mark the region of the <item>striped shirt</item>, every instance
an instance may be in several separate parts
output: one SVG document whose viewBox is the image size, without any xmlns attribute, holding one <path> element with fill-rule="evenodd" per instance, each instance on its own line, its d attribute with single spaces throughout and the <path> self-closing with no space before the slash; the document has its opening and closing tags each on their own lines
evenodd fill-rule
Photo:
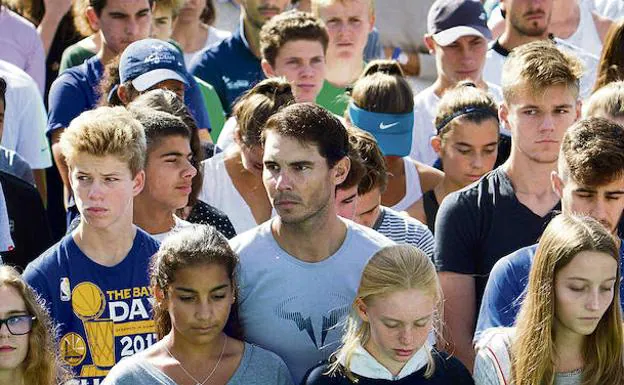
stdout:
<svg viewBox="0 0 624 385">
<path fill-rule="evenodd" d="M 404 215 L 390 208 L 384 206 L 380 206 L 380 215 L 372 228 L 398 244 L 407 244 L 415 246 L 422 250 L 432 259 L 433 259 L 435 249 L 434 238 L 430 230 L 423 224 L 417 220 L 408 216 Z"/>
</svg>

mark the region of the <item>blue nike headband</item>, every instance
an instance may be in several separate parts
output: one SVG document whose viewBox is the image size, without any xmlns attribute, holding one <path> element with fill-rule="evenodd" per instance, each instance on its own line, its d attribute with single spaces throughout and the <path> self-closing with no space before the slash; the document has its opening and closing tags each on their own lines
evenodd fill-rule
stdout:
<svg viewBox="0 0 624 385">
<path fill-rule="evenodd" d="M 395 114 L 371 112 L 357 107 L 354 102 L 350 102 L 348 107 L 349 117 L 352 123 L 357 127 L 372 134 L 375 138 L 384 156 L 408 156 L 411 150 L 414 119 L 414 113 Z"/>
</svg>

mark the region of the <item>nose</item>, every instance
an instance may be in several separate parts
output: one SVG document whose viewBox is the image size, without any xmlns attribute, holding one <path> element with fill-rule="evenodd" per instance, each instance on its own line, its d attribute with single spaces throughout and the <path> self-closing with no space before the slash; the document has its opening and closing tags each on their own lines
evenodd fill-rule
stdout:
<svg viewBox="0 0 624 385">
<path fill-rule="evenodd" d="M 138 23 L 134 18 L 130 17 L 127 22 L 125 26 L 125 34 L 130 37 L 134 36 L 138 34 L 139 27 Z"/>
<path fill-rule="evenodd" d="M 0 324 L 0 336 L 10 336 L 12 335 L 8 329 L 8 327 L 6 324 L 6 322 L 2 322 L 4 323 Z"/>
<path fill-rule="evenodd" d="M 302 78 L 310 78 L 314 76 L 314 69 L 310 63 L 309 63 L 302 65 L 301 71 L 300 73 Z"/>
<path fill-rule="evenodd" d="M 292 190 L 292 183 L 289 176 L 288 177 L 287 173 L 282 171 L 276 177 L 276 189 L 279 191 Z"/>
<path fill-rule="evenodd" d="M 414 339 L 413 332 L 412 328 L 409 326 L 401 330 L 399 337 L 399 341 L 402 345 L 407 346 L 411 345 Z"/>
<path fill-rule="evenodd" d="M 586 309 L 588 310 L 595 311 L 599 310 L 600 296 L 599 289 L 597 288 L 591 291 L 588 295 L 588 297 L 586 301 Z"/>
<path fill-rule="evenodd" d="M 595 201 L 590 214 L 592 217 L 603 223 L 608 221 L 608 209 L 605 200 L 600 197 L 595 200 Z"/>
<path fill-rule="evenodd" d="M 98 200 L 102 198 L 103 194 L 103 187 L 101 183 L 97 181 L 94 181 L 89 188 L 88 194 L 88 198 L 91 200 Z"/>
<path fill-rule="evenodd" d="M 187 161 L 187 166 L 184 170 L 183 175 L 184 178 L 192 178 L 197 175 L 197 170 L 190 161 Z"/>
<path fill-rule="evenodd" d="M 213 307 L 209 300 L 205 299 L 200 301 L 199 302 L 196 309 L 196 313 L 195 315 L 198 320 L 210 320 L 213 316 Z"/>
<path fill-rule="evenodd" d="M 471 164 L 472 168 L 481 170 L 483 167 L 484 162 L 483 161 L 483 155 L 479 152 L 477 152 L 471 160 L 472 160 Z"/>
<path fill-rule="evenodd" d="M 552 114 L 545 113 L 544 116 L 542 123 L 540 127 L 540 130 L 545 131 L 553 131 L 555 127 L 554 120 Z"/>
</svg>

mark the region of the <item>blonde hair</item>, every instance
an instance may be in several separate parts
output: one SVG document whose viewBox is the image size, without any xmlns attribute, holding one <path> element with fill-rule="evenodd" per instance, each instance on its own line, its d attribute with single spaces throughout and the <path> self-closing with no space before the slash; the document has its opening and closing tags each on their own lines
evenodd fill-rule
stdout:
<svg viewBox="0 0 624 385">
<path fill-rule="evenodd" d="M 583 117 L 593 117 L 600 116 L 612 118 L 620 118 L 624 117 L 624 81 L 616 81 L 603 86 L 592 94 L 583 107 Z"/>
<path fill-rule="evenodd" d="M 461 124 L 460 121 L 464 119 L 478 124 L 488 119 L 493 119 L 498 121 L 498 105 L 491 96 L 484 90 L 480 89 L 472 82 L 464 80 L 460 82 L 452 89 L 446 92 L 440 100 L 437 109 L 434 125 L 437 127 L 454 114 L 469 108 L 475 108 L 479 110 L 472 112 L 468 112 L 448 121 L 445 125 L 438 130 L 437 135 L 443 140 L 449 132 L 453 130 L 456 126 Z"/>
<path fill-rule="evenodd" d="M 27 314 L 36 318 L 33 322 L 31 331 L 28 335 L 28 352 L 21 366 L 23 375 L 24 384 L 35 385 L 53 385 L 63 383 L 71 378 L 71 372 L 63 366 L 57 352 L 54 340 L 55 330 L 48 314 L 42 303 L 13 266 L 2 265 L 0 269 L 0 287 L 9 286 L 16 290 L 24 301 Z"/>
<path fill-rule="evenodd" d="M 561 214 L 553 219 L 544 232 L 539 243 L 530 273 L 526 297 L 517 319 L 517 340 L 513 342 L 511 349 L 512 367 L 512 383 L 518 385 L 553 384 L 555 375 L 554 366 L 555 352 L 553 325 L 555 321 L 555 275 L 582 251 L 593 251 L 607 254 L 616 260 L 619 267 L 619 252 L 613 237 L 604 226 L 592 218 L 573 215 Z M 622 348 L 623 340 L 619 290 L 620 272 L 618 267 L 612 302 L 599 322 L 595 331 L 585 339 L 583 350 L 584 366 L 581 379 L 584 385 L 613 384 L 621 384 L 624 379 L 624 367 L 622 363 Z"/>
<path fill-rule="evenodd" d="M 61 150 L 70 168 L 79 154 L 84 153 L 100 157 L 112 155 L 123 161 L 128 165 L 133 177 L 144 168 L 146 152 L 146 139 L 142 125 L 124 107 L 100 107 L 96 109 L 84 112 L 72 121 L 69 126 L 62 134 L 60 140 Z"/>
<path fill-rule="evenodd" d="M 373 298 L 404 290 L 416 289 L 435 298 L 434 330 L 440 331 L 442 315 L 442 303 L 443 295 L 435 268 L 429 257 L 421 250 L 411 245 L 393 245 L 381 249 L 370 259 L 363 271 L 357 294 L 346 322 L 346 331 L 342 341 L 342 345 L 333 356 L 329 367 L 328 374 L 335 374 L 341 371 L 352 381 L 357 382 L 357 378 L 353 374 L 349 368 L 353 353 L 358 346 L 364 346 L 370 338 L 370 325 L 361 319 L 356 310 L 360 301 L 369 304 Z M 431 353 L 429 350 L 425 377 L 429 379 L 435 370 L 435 364 Z M 340 363 L 337 357 L 344 357 L 346 362 L 344 368 Z"/>
<path fill-rule="evenodd" d="M 314 16 L 320 17 L 320 8 L 329 6 L 338 3 L 345 4 L 350 1 L 358 1 L 356 0 L 311 0 L 311 11 Z M 363 0 L 368 1 L 369 11 L 370 17 L 374 16 L 375 12 L 375 0 Z"/>
<path fill-rule="evenodd" d="M 544 91 L 549 87 L 562 85 L 568 87 L 578 98 L 579 88 L 579 80 L 583 73 L 583 67 L 579 59 L 558 49 L 553 42 L 546 40 L 541 40 L 522 45 L 512 50 L 508 58 L 503 65 L 501 85 L 505 102 L 509 103 L 517 93 L 528 89 L 534 95 Z"/>
</svg>

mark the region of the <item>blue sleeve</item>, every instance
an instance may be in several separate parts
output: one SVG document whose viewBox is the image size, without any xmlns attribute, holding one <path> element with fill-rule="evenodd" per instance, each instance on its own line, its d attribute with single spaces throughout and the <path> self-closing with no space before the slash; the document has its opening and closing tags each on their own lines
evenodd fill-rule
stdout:
<svg viewBox="0 0 624 385">
<path fill-rule="evenodd" d="M 52 303 L 53 303 L 51 289 L 50 291 L 49 281 L 45 273 L 36 265 L 39 260 L 37 259 L 28 265 L 22 275 L 22 276 L 26 282 L 37 294 L 44 303 L 51 317 L 54 318 Z"/>
<path fill-rule="evenodd" d="M 52 84 L 50 90 L 48 98 L 49 113 L 46 134 L 49 136 L 54 131 L 60 128 L 67 128 L 72 120 L 84 111 L 88 109 L 87 102 L 87 98 L 84 93 L 78 80 L 73 76 L 65 72 L 58 77 Z"/>
<path fill-rule="evenodd" d="M 188 76 L 189 85 L 185 93 L 185 102 L 199 129 L 206 129 L 211 130 L 208 113 L 205 107 L 204 100 L 198 85 L 194 78 L 192 76 Z"/>
<path fill-rule="evenodd" d="M 221 72 L 217 65 L 217 61 L 211 51 L 205 51 L 196 56 L 190 66 L 190 73 L 194 76 L 196 76 L 213 86 L 217 94 L 226 113 L 229 114 L 230 110 L 230 104 L 226 97 L 226 89 L 225 84 L 221 75 Z"/>
<path fill-rule="evenodd" d="M 478 340 L 480 333 L 489 328 L 496 327 L 510 327 L 514 325 L 520 305 L 520 298 L 523 292 L 523 284 L 519 280 L 516 274 L 517 270 L 513 260 L 517 258 L 517 253 L 522 252 L 522 249 L 514 253 L 497 261 L 490 273 L 484 292 L 478 317 L 474 340 Z"/>
<path fill-rule="evenodd" d="M 367 43 L 364 50 L 364 61 L 369 62 L 376 59 L 383 59 L 384 57 L 383 48 L 379 36 L 379 31 L 375 26 L 368 36 Z"/>
</svg>

